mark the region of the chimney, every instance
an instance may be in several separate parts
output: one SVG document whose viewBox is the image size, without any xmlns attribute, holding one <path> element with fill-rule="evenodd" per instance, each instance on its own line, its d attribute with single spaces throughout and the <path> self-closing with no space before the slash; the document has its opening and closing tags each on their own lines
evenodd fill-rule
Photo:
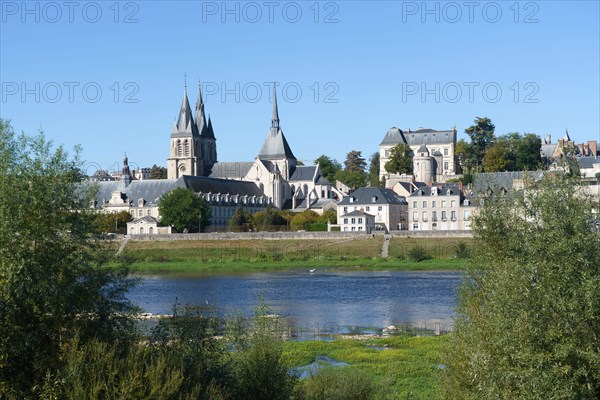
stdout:
<svg viewBox="0 0 600 400">
<path fill-rule="evenodd" d="M 461 192 L 462 194 L 463 189 L 463 185 L 462 181 L 459 180 L 458 183 L 459 192 Z"/>
</svg>

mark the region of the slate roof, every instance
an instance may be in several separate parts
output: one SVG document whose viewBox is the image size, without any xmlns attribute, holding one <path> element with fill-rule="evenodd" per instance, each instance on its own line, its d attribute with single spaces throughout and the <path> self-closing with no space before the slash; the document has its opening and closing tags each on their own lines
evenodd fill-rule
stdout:
<svg viewBox="0 0 600 400">
<path fill-rule="evenodd" d="M 348 217 L 363 216 L 368 216 L 373 217 L 373 215 L 371 214 L 366 213 L 359 210 L 355 210 L 353 211 L 348 213 L 341 216 L 340 218 Z"/>
<path fill-rule="evenodd" d="M 594 164 L 600 164 L 600 158 L 595 157 L 591 156 L 587 156 L 583 157 L 578 157 L 577 160 L 578 164 L 580 168 L 588 169 L 592 169 Z"/>
<path fill-rule="evenodd" d="M 179 114 L 178 120 L 175 125 L 171 137 L 186 137 L 193 136 L 195 137 L 199 136 L 198 128 L 193 119 L 191 109 L 188 98 L 187 93 L 186 87 L 184 87 L 184 95 L 181 106 Z"/>
<path fill-rule="evenodd" d="M 542 171 L 529 172 L 523 171 L 514 171 L 512 172 L 479 173 L 475 175 L 473 185 L 473 191 L 476 193 L 485 193 L 489 190 L 496 190 L 503 188 L 509 192 L 512 191 L 513 180 L 519 180 L 528 177 L 535 180 L 539 179 L 546 172 Z M 557 171 L 553 171 L 555 174 Z"/>
<path fill-rule="evenodd" d="M 387 132 L 384 138 L 380 144 L 383 145 L 396 145 L 400 143 L 407 143 L 402 131 L 398 128 L 394 127 L 391 127 Z"/>
<path fill-rule="evenodd" d="M 446 130 L 440 131 L 432 129 L 421 129 L 414 131 L 403 131 L 396 127 L 392 127 L 388 131 L 380 145 L 396 145 L 400 143 L 406 143 L 412 146 L 419 146 L 423 144 L 443 144 L 454 143 L 456 140 L 456 130 Z"/>
<path fill-rule="evenodd" d="M 151 223 L 158 223 L 158 222 L 154 217 L 146 215 L 140 218 L 135 219 L 128 223 L 138 223 L 142 222 Z"/>
<path fill-rule="evenodd" d="M 292 159 L 296 159 L 281 129 L 279 128 L 271 128 L 258 155 L 259 159 L 281 159 L 285 158 Z"/>
<path fill-rule="evenodd" d="M 110 182 L 99 182 L 94 184 L 98 187 L 96 198 L 99 207 L 110 200 L 112 196 L 112 192 L 119 190 L 127 196 L 127 201 L 131 202 L 133 205 L 137 205 L 138 199 L 143 198 L 147 204 L 158 204 L 162 195 L 177 188 L 186 188 L 191 189 L 198 193 L 214 193 L 246 195 L 251 196 L 264 196 L 257 185 L 252 182 L 247 182 L 206 177 L 183 176 L 177 179 L 153 179 L 136 181 L 132 181 L 128 186 L 124 187 L 120 186 L 118 181 Z"/>
<path fill-rule="evenodd" d="M 410 197 L 428 196 L 432 196 L 433 188 L 437 188 L 437 193 L 433 196 L 438 197 L 451 196 L 455 196 L 460 195 L 459 185 L 456 183 L 445 183 L 441 185 L 441 188 L 436 185 L 432 186 L 434 187 L 428 186 L 422 186 L 418 189 L 411 193 Z M 450 190 L 450 193 L 447 191 Z"/>
<path fill-rule="evenodd" d="M 552 158 L 554 153 L 557 146 L 557 144 L 542 144 L 541 149 L 541 155 L 549 159 Z"/>
<path fill-rule="evenodd" d="M 213 165 L 211 172 L 209 177 L 213 178 L 232 179 L 241 179 L 247 175 L 250 169 L 254 166 L 254 162 L 220 162 Z"/>
<path fill-rule="evenodd" d="M 289 180 L 292 181 L 308 180 L 312 180 L 315 174 L 317 167 L 318 166 L 297 166 L 293 173 L 292 174 Z"/>
<path fill-rule="evenodd" d="M 341 200 L 337 205 L 361 205 L 384 204 L 407 204 L 405 198 L 396 194 L 393 190 L 381 188 L 363 187 L 356 190 Z M 354 198 L 355 200 L 351 203 L 349 198 Z M 375 196 L 375 201 L 373 201 L 373 196 Z"/>
</svg>

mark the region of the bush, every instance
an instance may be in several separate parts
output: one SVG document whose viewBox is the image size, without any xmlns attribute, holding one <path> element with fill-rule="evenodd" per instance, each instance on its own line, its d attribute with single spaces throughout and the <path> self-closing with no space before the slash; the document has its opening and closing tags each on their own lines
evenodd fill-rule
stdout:
<svg viewBox="0 0 600 400">
<path fill-rule="evenodd" d="M 430 259 L 432 258 L 430 254 L 428 252 L 423 246 L 419 245 L 415 245 L 409 250 L 408 255 L 409 259 L 413 260 L 414 261 L 419 262 Z"/>
<path fill-rule="evenodd" d="M 465 242 L 461 241 L 456 245 L 455 250 L 455 257 L 461 259 L 468 258 L 470 253 L 468 245 Z"/>
<path fill-rule="evenodd" d="M 320 370 L 317 374 L 309 377 L 305 382 L 303 387 L 304 397 L 305 400 L 368 400 L 374 397 L 374 387 L 372 381 L 368 377 L 356 370 L 351 368 L 325 368 Z"/>
</svg>

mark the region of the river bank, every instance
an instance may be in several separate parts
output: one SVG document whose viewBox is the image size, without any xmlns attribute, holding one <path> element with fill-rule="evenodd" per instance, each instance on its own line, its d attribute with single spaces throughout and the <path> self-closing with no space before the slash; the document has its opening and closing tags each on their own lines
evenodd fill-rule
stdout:
<svg viewBox="0 0 600 400">
<path fill-rule="evenodd" d="M 459 270 L 464 267 L 464 248 L 468 248 L 472 239 L 464 238 L 401 238 L 393 237 L 389 240 L 386 257 L 381 255 L 385 239 L 381 236 L 363 236 L 359 237 L 337 239 L 267 240 L 211 240 L 139 241 L 131 240 L 124 246 L 121 254 L 129 263 L 131 271 L 137 273 L 221 273 L 251 271 L 295 270 L 321 268 L 371 270 Z M 423 260 L 413 258 L 416 247 L 422 249 Z M 115 247 L 120 247 L 121 243 L 115 241 Z"/>
</svg>

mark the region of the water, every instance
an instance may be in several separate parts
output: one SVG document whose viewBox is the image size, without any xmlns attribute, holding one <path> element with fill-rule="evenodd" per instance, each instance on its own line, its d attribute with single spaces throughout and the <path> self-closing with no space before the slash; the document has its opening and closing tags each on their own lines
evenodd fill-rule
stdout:
<svg viewBox="0 0 600 400">
<path fill-rule="evenodd" d="M 307 270 L 229 275 L 187 276 L 160 275 L 143 277 L 139 285 L 131 291 L 129 297 L 146 312 L 157 314 L 170 314 L 176 301 L 180 304 L 217 305 L 221 314 L 233 309 L 250 316 L 262 292 L 273 313 L 287 317 L 301 327 L 338 333 L 356 333 L 375 332 L 379 329 L 391 325 L 401 326 L 407 323 L 432 329 L 437 322 L 443 329 L 451 327 L 453 310 L 456 303 L 455 291 L 461 280 L 461 272 L 420 271 L 416 272 L 400 271 L 358 271 L 316 270 L 313 274 Z"/>
</svg>

